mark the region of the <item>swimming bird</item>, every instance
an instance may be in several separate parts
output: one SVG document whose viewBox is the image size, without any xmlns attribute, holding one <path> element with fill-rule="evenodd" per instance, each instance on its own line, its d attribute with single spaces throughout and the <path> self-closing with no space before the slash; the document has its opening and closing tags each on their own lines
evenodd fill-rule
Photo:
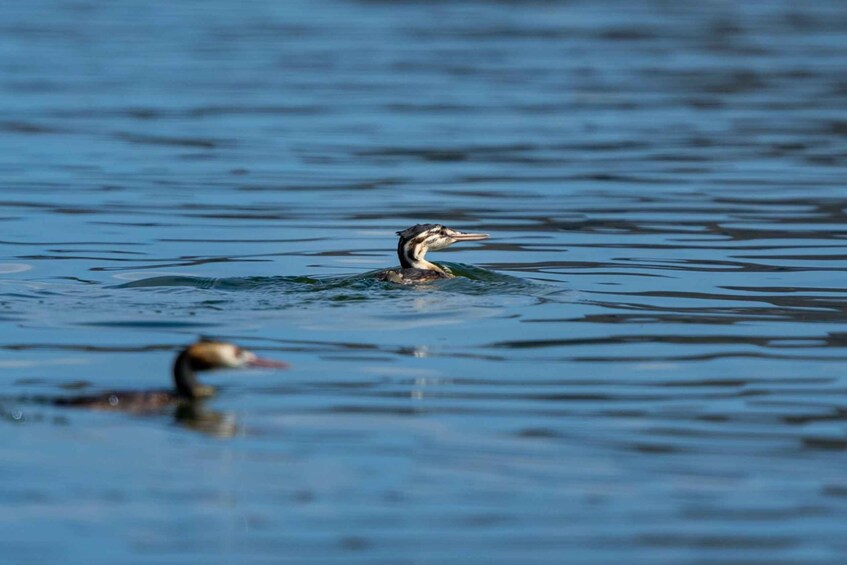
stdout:
<svg viewBox="0 0 847 565">
<path fill-rule="evenodd" d="M 449 270 L 425 259 L 426 253 L 431 250 L 436 251 L 446 248 L 459 241 L 475 241 L 489 238 L 489 234 L 475 233 L 466 233 L 438 224 L 418 224 L 397 233 L 399 240 L 397 250 L 401 268 L 385 270 L 377 273 L 376 278 L 402 284 L 414 284 L 453 277 Z"/>
<path fill-rule="evenodd" d="M 200 383 L 197 378 L 198 372 L 222 368 L 237 369 L 251 367 L 284 368 L 289 366 L 283 362 L 260 358 L 256 354 L 226 342 L 202 339 L 182 350 L 177 356 L 173 366 L 174 390 L 158 390 L 146 391 L 130 390 L 106 392 L 94 395 L 66 397 L 52 399 L 52 405 L 85 408 L 96 410 L 121 411 L 138 413 L 156 410 L 171 405 L 186 404 L 213 396 L 215 392 L 215 388 Z"/>
</svg>

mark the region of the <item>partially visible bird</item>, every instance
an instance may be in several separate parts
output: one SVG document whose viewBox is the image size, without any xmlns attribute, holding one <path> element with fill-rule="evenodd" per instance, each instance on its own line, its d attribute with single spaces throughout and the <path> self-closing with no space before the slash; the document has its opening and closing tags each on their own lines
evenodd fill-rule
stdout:
<svg viewBox="0 0 847 565">
<path fill-rule="evenodd" d="M 454 277 L 449 270 L 426 260 L 425 256 L 428 251 L 437 251 L 448 247 L 456 242 L 483 240 L 489 238 L 488 234 L 463 232 L 438 224 L 419 224 L 402 231 L 397 232 L 399 239 L 397 250 L 401 268 L 384 270 L 376 274 L 376 278 L 402 284 L 413 284 Z"/>
<path fill-rule="evenodd" d="M 227 368 L 236 369 L 251 367 L 286 368 L 287 364 L 283 362 L 260 358 L 256 354 L 227 342 L 202 339 L 182 350 L 177 356 L 173 366 L 173 380 L 174 388 L 170 390 L 123 390 L 104 392 L 99 394 L 56 398 L 51 401 L 53 405 L 97 410 L 122 411 L 137 413 L 152 411 L 171 405 L 190 402 L 211 397 L 217 392 L 213 387 L 200 383 L 197 378 L 198 372 Z"/>
</svg>

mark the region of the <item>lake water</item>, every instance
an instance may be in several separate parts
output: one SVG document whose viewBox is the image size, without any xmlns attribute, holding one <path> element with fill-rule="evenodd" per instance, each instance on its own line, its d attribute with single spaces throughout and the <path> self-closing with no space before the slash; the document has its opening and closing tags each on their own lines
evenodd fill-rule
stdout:
<svg viewBox="0 0 847 565">
<path fill-rule="evenodd" d="M 392 1 L 99 3 L 82 0 L 11 0 L 0 22 L 0 500 L 0 562 L 17 563 L 557 564 L 562 563 L 843 563 L 847 547 L 847 189 L 847 9 L 839 2 L 396 2 Z M 174 352 L 201 334 L 223 338 L 293 364 L 289 371 L 222 372 L 208 377 L 222 392 L 190 414 L 167 412 L 145 416 L 66 410 L 37 400 L 77 392 L 166 386 Z M 437 222 L 493 237 L 429 255 L 466 276 L 422 287 L 401 287 L 358 276 L 396 263 L 396 231 L 420 222 Z"/>
</svg>

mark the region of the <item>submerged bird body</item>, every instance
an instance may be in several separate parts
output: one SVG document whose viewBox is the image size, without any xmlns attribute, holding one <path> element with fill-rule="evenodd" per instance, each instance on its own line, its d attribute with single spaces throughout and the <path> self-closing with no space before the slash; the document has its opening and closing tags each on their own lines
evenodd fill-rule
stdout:
<svg viewBox="0 0 847 565">
<path fill-rule="evenodd" d="M 59 406 L 83 408 L 106 411 L 141 412 L 149 412 L 165 407 L 177 402 L 178 397 L 170 391 L 162 390 L 158 391 L 115 391 L 99 394 L 54 399 L 53 404 Z"/>
<path fill-rule="evenodd" d="M 419 224 L 402 231 L 397 232 L 399 239 L 397 250 L 401 268 L 382 271 L 377 274 L 376 278 L 402 284 L 414 284 L 453 277 L 449 270 L 425 259 L 426 253 L 431 250 L 435 251 L 443 249 L 459 241 L 474 241 L 487 239 L 489 235 L 478 233 L 466 233 L 438 224 Z"/>
<path fill-rule="evenodd" d="M 216 341 L 202 340 L 189 346 L 178 355 L 173 365 L 173 375 L 174 389 L 145 391 L 132 390 L 112 391 L 91 395 L 57 398 L 52 401 L 53 405 L 111 411 L 140 412 L 153 411 L 170 405 L 198 400 L 212 396 L 216 393 L 213 387 L 199 383 L 196 373 L 221 368 L 229 368 L 234 369 L 252 367 L 285 368 L 285 363 L 260 358 L 255 354 L 230 343 Z"/>
</svg>

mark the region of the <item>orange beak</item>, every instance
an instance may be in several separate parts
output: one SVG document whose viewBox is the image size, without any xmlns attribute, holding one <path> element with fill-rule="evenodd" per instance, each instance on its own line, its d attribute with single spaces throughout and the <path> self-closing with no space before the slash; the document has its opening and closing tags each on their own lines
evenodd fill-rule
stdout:
<svg viewBox="0 0 847 565">
<path fill-rule="evenodd" d="M 271 368 L 282 369 L 286 369 L 290 367 L 288 363 L 281 361 L 274 360 L 258 357 L 249 361 L 248 365 L 252 367 Z"/>
</svg>

